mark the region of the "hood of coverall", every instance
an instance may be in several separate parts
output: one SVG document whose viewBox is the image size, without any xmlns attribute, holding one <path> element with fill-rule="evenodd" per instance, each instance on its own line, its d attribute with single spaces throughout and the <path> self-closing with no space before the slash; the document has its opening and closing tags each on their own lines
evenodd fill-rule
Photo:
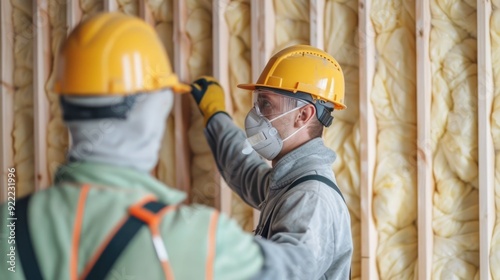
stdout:
<svg viewBox="0 0 500 280">
<path fill-rule="evenodd" d="M 78 161 L 102 163 L 118 166 L 128 167 L 145 172 L 150 172 L 157 164 L 159 150 L 165 127 L 166 119 L 173 105 L 173 95 L 171 90 L 167 89 L 152 93 L 138 94 L 125 118 L 106 118 L 82 120 L 66 120 L 65 122 L 69 129 L 72 143 L 68 153 L 69 161 L 73 162 Z M 84 97 L 64 96 L 64 101 L 72 104 L 92 107 L 113 105 L 124 101 L 124 97 Z"/>
</svg>

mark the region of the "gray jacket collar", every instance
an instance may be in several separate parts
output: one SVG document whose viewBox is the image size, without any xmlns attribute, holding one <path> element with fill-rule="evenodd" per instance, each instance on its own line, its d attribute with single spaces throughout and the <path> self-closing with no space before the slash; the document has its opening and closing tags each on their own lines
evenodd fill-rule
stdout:
<svg viewBox="0 0 500 280">
<path fill-rule="evenodd" d="M 277 162 L 270 175 L 270 189 L 280 189 L 290 184 L 301 176 L 312 171 L 318 171 L 318 169 L 325 169 L 329 168 L 331 173 L 331 167 L 336 158 L 336 153 L 324 145 L 323 138 L 314 138 L 301 146 L 285 155 Z"/>
</svg>

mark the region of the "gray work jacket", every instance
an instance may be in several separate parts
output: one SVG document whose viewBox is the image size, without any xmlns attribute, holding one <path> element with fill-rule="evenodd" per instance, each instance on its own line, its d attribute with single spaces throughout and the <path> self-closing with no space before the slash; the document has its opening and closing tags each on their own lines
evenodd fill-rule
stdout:
<svg viewBox="0 0 500 280">
<path fill-rule="evenodd" d="M 287 154 L 272 168 L 255 151 L 248 155 L 243 154 L 245 133 L 235 125 L 230 117 L 221 113 L 213 116 L 204 131 L 221 174 L 229 186 L 248 204 L 261 211 L 260 221 L 256 233 L 283 246 L 277 246 L 260 237 L 259 242 L 265 255 L 265 265 L 272 266 L 276 271 L 276 266 L 283 270 L 273 279 L 348 279 L 353 248 L 350 225 L 350 217 L 347 206 L 340 195 L 328 185 L 316 180 L 302 182 L 285 193 L 288 186 L 305 175 L 318 174 L 336 182 L 331 167 L 337 155 L 325 146 L 321 138 L 314 139 Z M 270 229 L 267 234 L 261 232 L 267 219 L 271 219 Z"/>
</svg>

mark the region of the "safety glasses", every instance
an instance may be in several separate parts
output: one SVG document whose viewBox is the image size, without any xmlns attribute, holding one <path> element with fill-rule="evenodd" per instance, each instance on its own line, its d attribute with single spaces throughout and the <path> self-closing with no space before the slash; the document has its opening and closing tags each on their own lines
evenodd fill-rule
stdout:
<svg viewBox="0 0 500 280">
<path fill-rule="evenodd" d="M 265 117 L 269 119 L 273 117 L 284 113 L 296 108 L 301 107 L 307 104 L 306 102 L 295 98 L 289 97 L 276 93 L 271 90 L 267 89 L 257 89 L 253 91 L 253 103 L 258 113 Z"/>
</svg>

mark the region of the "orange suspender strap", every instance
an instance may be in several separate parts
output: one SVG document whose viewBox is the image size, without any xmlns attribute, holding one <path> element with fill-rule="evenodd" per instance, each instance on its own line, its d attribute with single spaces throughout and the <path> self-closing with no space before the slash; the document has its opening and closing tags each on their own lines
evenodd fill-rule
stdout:
<svg viewBox="0 0 500 280">
<path fill-rule="evenodd" d="M 90 187 L 90 186 L 86 184 L 82 186 L 78 201 L 75 218 L 72 237 L 71 253 L 70 258 L 70 279 L 74 280 L 78 280 L 78 266 L 79 248 L 81 229 L 83 221 L 83 216 L 85 208 L 85 204 Z"/>
<path fill-rule="evenodd" d="M 168 254 L 159 229 L 163 216 L 167 213 L 175 209 L 176 205 L 164 207 L 164 208 L 157 212 L 153 212 L 145 207 L 141 207 L 140 205 L 135 205 L 129 208 L 130 215 L 138 219 L 147 224 L 151 232 L 153 244 L 157 255 L 162 265 L 163 270 L 165 274 L 165 279 L 174 280 L 174 275 L 168 260 Z"/>
<path fill-rule="evenodd" d="M 214 211 L 211 216 L 209 225 L 208 234 L 207 244 L 208 244 L 207 256 L 206 269 L 206 280 L 212 280 L 215 278 L 214 275 L 214 264 L 216 252 L 216 233 L 218 221 L 219 213 L 216 211 Z"/>
<path fill-rule="evenodd" d="M 97 252 L 101 254 L 93 257 L 85 269 L 81 279 L 104 279 L 107 275 L 120 255 L 129 243 L 144 225 L 148 225 L 153 235 L 153 243 L 160 260 L 165 273 L 166 279 L 173 280 L 173 274 L 168 261 L 168 256 L 158 229 L 162 216 L 174 209 L 177 206 L 169 206 L 160 202 L 148 200 L 142 201 L 137 204 L 130 207 L 130 214 L 125 221 L 121 221 L 117 224 L 121 227 L 112 231 L 114 235 L 106 239 Z"/>
</svg>

